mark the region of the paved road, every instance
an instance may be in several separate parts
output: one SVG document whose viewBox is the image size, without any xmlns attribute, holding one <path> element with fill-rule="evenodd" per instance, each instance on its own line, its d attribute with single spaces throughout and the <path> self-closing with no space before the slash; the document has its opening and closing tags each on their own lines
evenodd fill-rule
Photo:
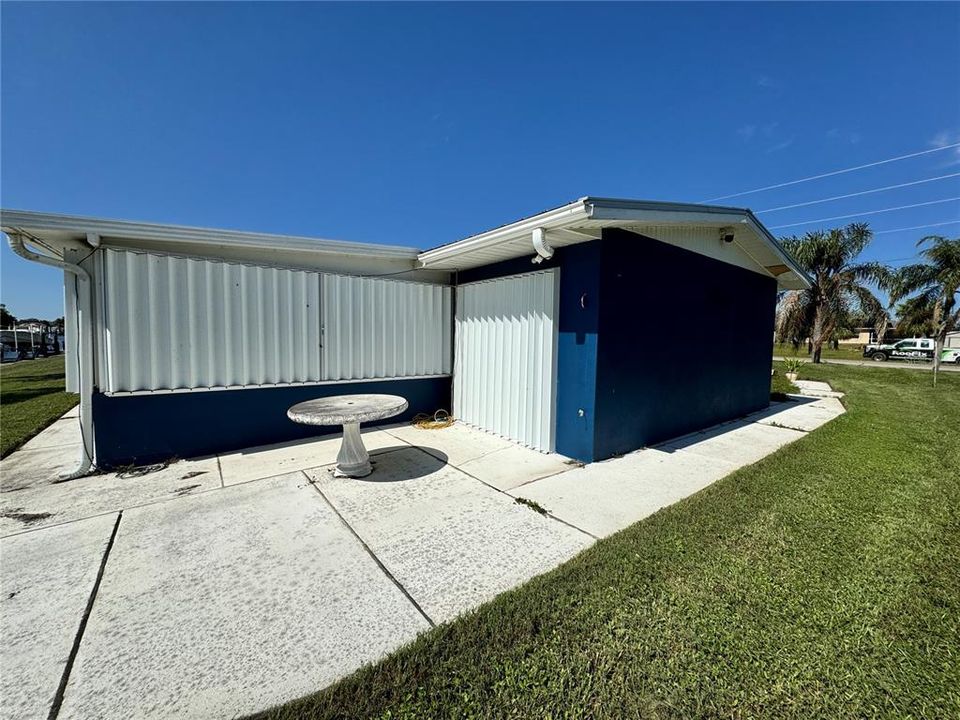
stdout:
<svg viewBox="0 0 960 720">
<path fill-rule="evenodd" d="M 886 361 L 882 362 L 864 359 L 862 360 L 831 359 L 824 358 L 821 363 L 828 364 L 875 367 L 882 368 L 899 368 L 932 371 L 932 363 L 926 362 L 902 362 Z M 940 370 L 946 372 L 960 372 L 960 366 L 953 364 L 941 364 Z M 774 356 L 774 360 L 782 361 L 786 358 L 780 356 Z"/>
</svg>

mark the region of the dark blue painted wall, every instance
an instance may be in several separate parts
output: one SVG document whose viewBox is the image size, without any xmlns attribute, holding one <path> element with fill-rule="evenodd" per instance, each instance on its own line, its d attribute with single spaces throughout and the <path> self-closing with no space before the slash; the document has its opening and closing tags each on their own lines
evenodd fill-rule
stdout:
<svg viewBox="0 0 960 720">
<path fill-rule="evenodd" d="M 563 248 L 560 276 L 556 426 L 556 451 L 568 457 L 584 460 L 593 459 L 597 417 L 596 403 L 598 334 L 601 314 L 601 240 Z"/>
<path fill-rule="evenodd" d="M 776 280 L 649 238 L 620 230 L 607 230 L 601 240 L 557 249 L 552 260 L 533 266 L 528 256 L 459 273 L 457 282 L 470 282 L 554 267 L 560 267 L 560 289 L 556 445 L 557 452 L 586 462 L 605 459 L 752 412 L 769 404 L 772 332 L 776 295 Z"/>
<path fill-rule="evenodd" d="M 601 289 L 602 293 L 597 361 L 597 396 L 594 459 L 607 458 L 746 414 L 769 405 L 772 336 L 776 298 L 775 279 L 622 230 L 609 230 L 602 237 Z"/>
<path fill-rule="evenodd" d="M 106 469 L 123 465 L 151 463 L 175 457 L 182 458 L 226 452 L 248 447 L 338 432 L 339 428 L 310 427 L 294 423 L 285 416 L 288 407 L 305 400 L 334 395 L 356 393 L 383 393 L 400 395 L 408 400 L 409 408 L 404 414 L 372 425 L 410 420 L 418 412 L 433 413 L 437 408 L 450 408 L 451 382 L 449 377 L 306 386 L 121 396 L 108 396 L 98 393 L 93 396 L 94 428 L 98 465 Z"/>
</svg>

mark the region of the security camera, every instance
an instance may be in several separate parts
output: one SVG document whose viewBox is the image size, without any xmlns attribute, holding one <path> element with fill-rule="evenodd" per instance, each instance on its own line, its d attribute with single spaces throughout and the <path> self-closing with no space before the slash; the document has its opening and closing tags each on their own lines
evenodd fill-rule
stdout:
<svg viewBox="0 0 960 720">
<path fill-rule="evenodd" d="M 734 232 L 732 228 L 722 228 L 720 231 L 720 236 L 721 240 L 725 243 L 732 243 L 734 240 Z"/>
</svg>

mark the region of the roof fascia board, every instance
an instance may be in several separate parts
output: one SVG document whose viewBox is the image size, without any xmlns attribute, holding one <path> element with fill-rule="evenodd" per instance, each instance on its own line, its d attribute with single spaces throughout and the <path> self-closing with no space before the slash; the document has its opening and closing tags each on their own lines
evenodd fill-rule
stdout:
<svg viewBox="0 0 960 720">
<path fill-rule="evenodd" d="M 811 278 L 807 274 L 785 250 L 779 242 L 761 222 L 748 210 L 743 221 L 746 224 L 756 233 L 767 240 L 775 252 L 783 261 L 800 279 L 807 289 L 813 285 Z"/>
<path fill-rule="evenodd" d="M 766 240 L 776 254 L 799 278 L 806 287 L 810 287 L 812 283 L 807 275 L 789 255 L 775 238 L 750 210 L 738 208 L 714 206 L 703 206 L 675 203 L 636 202 L 601 198 L 586 198 L 586 202 L 593 204 L 593 219 L 604 220 L 628 220 L 637 219 L 649 223 L 666 222 L 677 224 L 693 224 L 702 223 L 707 216 L 711 223 L 724 224 L 738 223 L 745 224 L 757 235 Z"/>
<path fill-rule="evenodd" d="M 582 199 L 567 205 L 458 241 L 423 252 L 418 256 L 422 266 L 427 267 L 432 263 L 453 258 L 472 251 L 495 245 L 505 240 L 521 237 L 537 228 L 549 229 L 568 224 L 574 220 L 590 217 L 590 209 Z"/>
<path fill-rule="evenodd" d="M 595 220 L 628 221 L 653 225 L 663 223 L 677 225 L 702 225 L 706 223 L 710 224 L 723 225 L 741 222 L 746 215 L 742 212 L 738 213 L 714 212 L 710 213 L 654 209 L 650 210 L 640 209 L 595 207 L 591 218 Z"/>
<path fill-rule="evenodd" d="M 682 203 L 659 201 L 634 200 L 586 196 L 583 201 L 597 208 L 612 209 L 623 209 L 651 211 L 689 212 L 703 214 L 721 213 L 742 214 L 749 212 L 745 209 L 737 207 L 705 205 L 690 203 Z"/>
<path fill-rule="evenodd" d="M 0 228 L 7 232 L 22 228 L 72 233 L 85 236 L 91 232 L 103 238 L 115 238 L 129 240 L 143 240 L 214 246 L 227 244 L 255 249 L 282 249 L 307 252 L 347 255 L 359 255 L 415 260 L 419 251 L 414 248 L 319 239 L 238 231 L 91 218 L 13 210 L 0 210 Z"/>
</svg>

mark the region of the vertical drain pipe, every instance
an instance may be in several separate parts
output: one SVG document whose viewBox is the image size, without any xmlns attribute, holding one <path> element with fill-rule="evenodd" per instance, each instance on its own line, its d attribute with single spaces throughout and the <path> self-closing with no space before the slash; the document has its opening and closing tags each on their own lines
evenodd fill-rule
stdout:
<svg viewBox="0 0 960 720">
<path fill-rule="evenodd" d="M 64 270 L 76 276 L 78 300 L 77 304 L 79 317 L 77 325 L 77 352 L 79 367 L 80 418 L 82 441 L 82 455 L 79 466 L 73 471 L 60 476 L 60 480 L 69 480 L 89 475 L 93 467 L 93 423 L 92 414 L 93 368 L 91 310 L 92 295 L 91 290 L 91 279 L 89 273 L 79 265 L 36 253 L 26 248 L 22 234 L 12 231 L 8 236 L 8 241 L 12 251 L 24 259 Z"/>
</svg>

